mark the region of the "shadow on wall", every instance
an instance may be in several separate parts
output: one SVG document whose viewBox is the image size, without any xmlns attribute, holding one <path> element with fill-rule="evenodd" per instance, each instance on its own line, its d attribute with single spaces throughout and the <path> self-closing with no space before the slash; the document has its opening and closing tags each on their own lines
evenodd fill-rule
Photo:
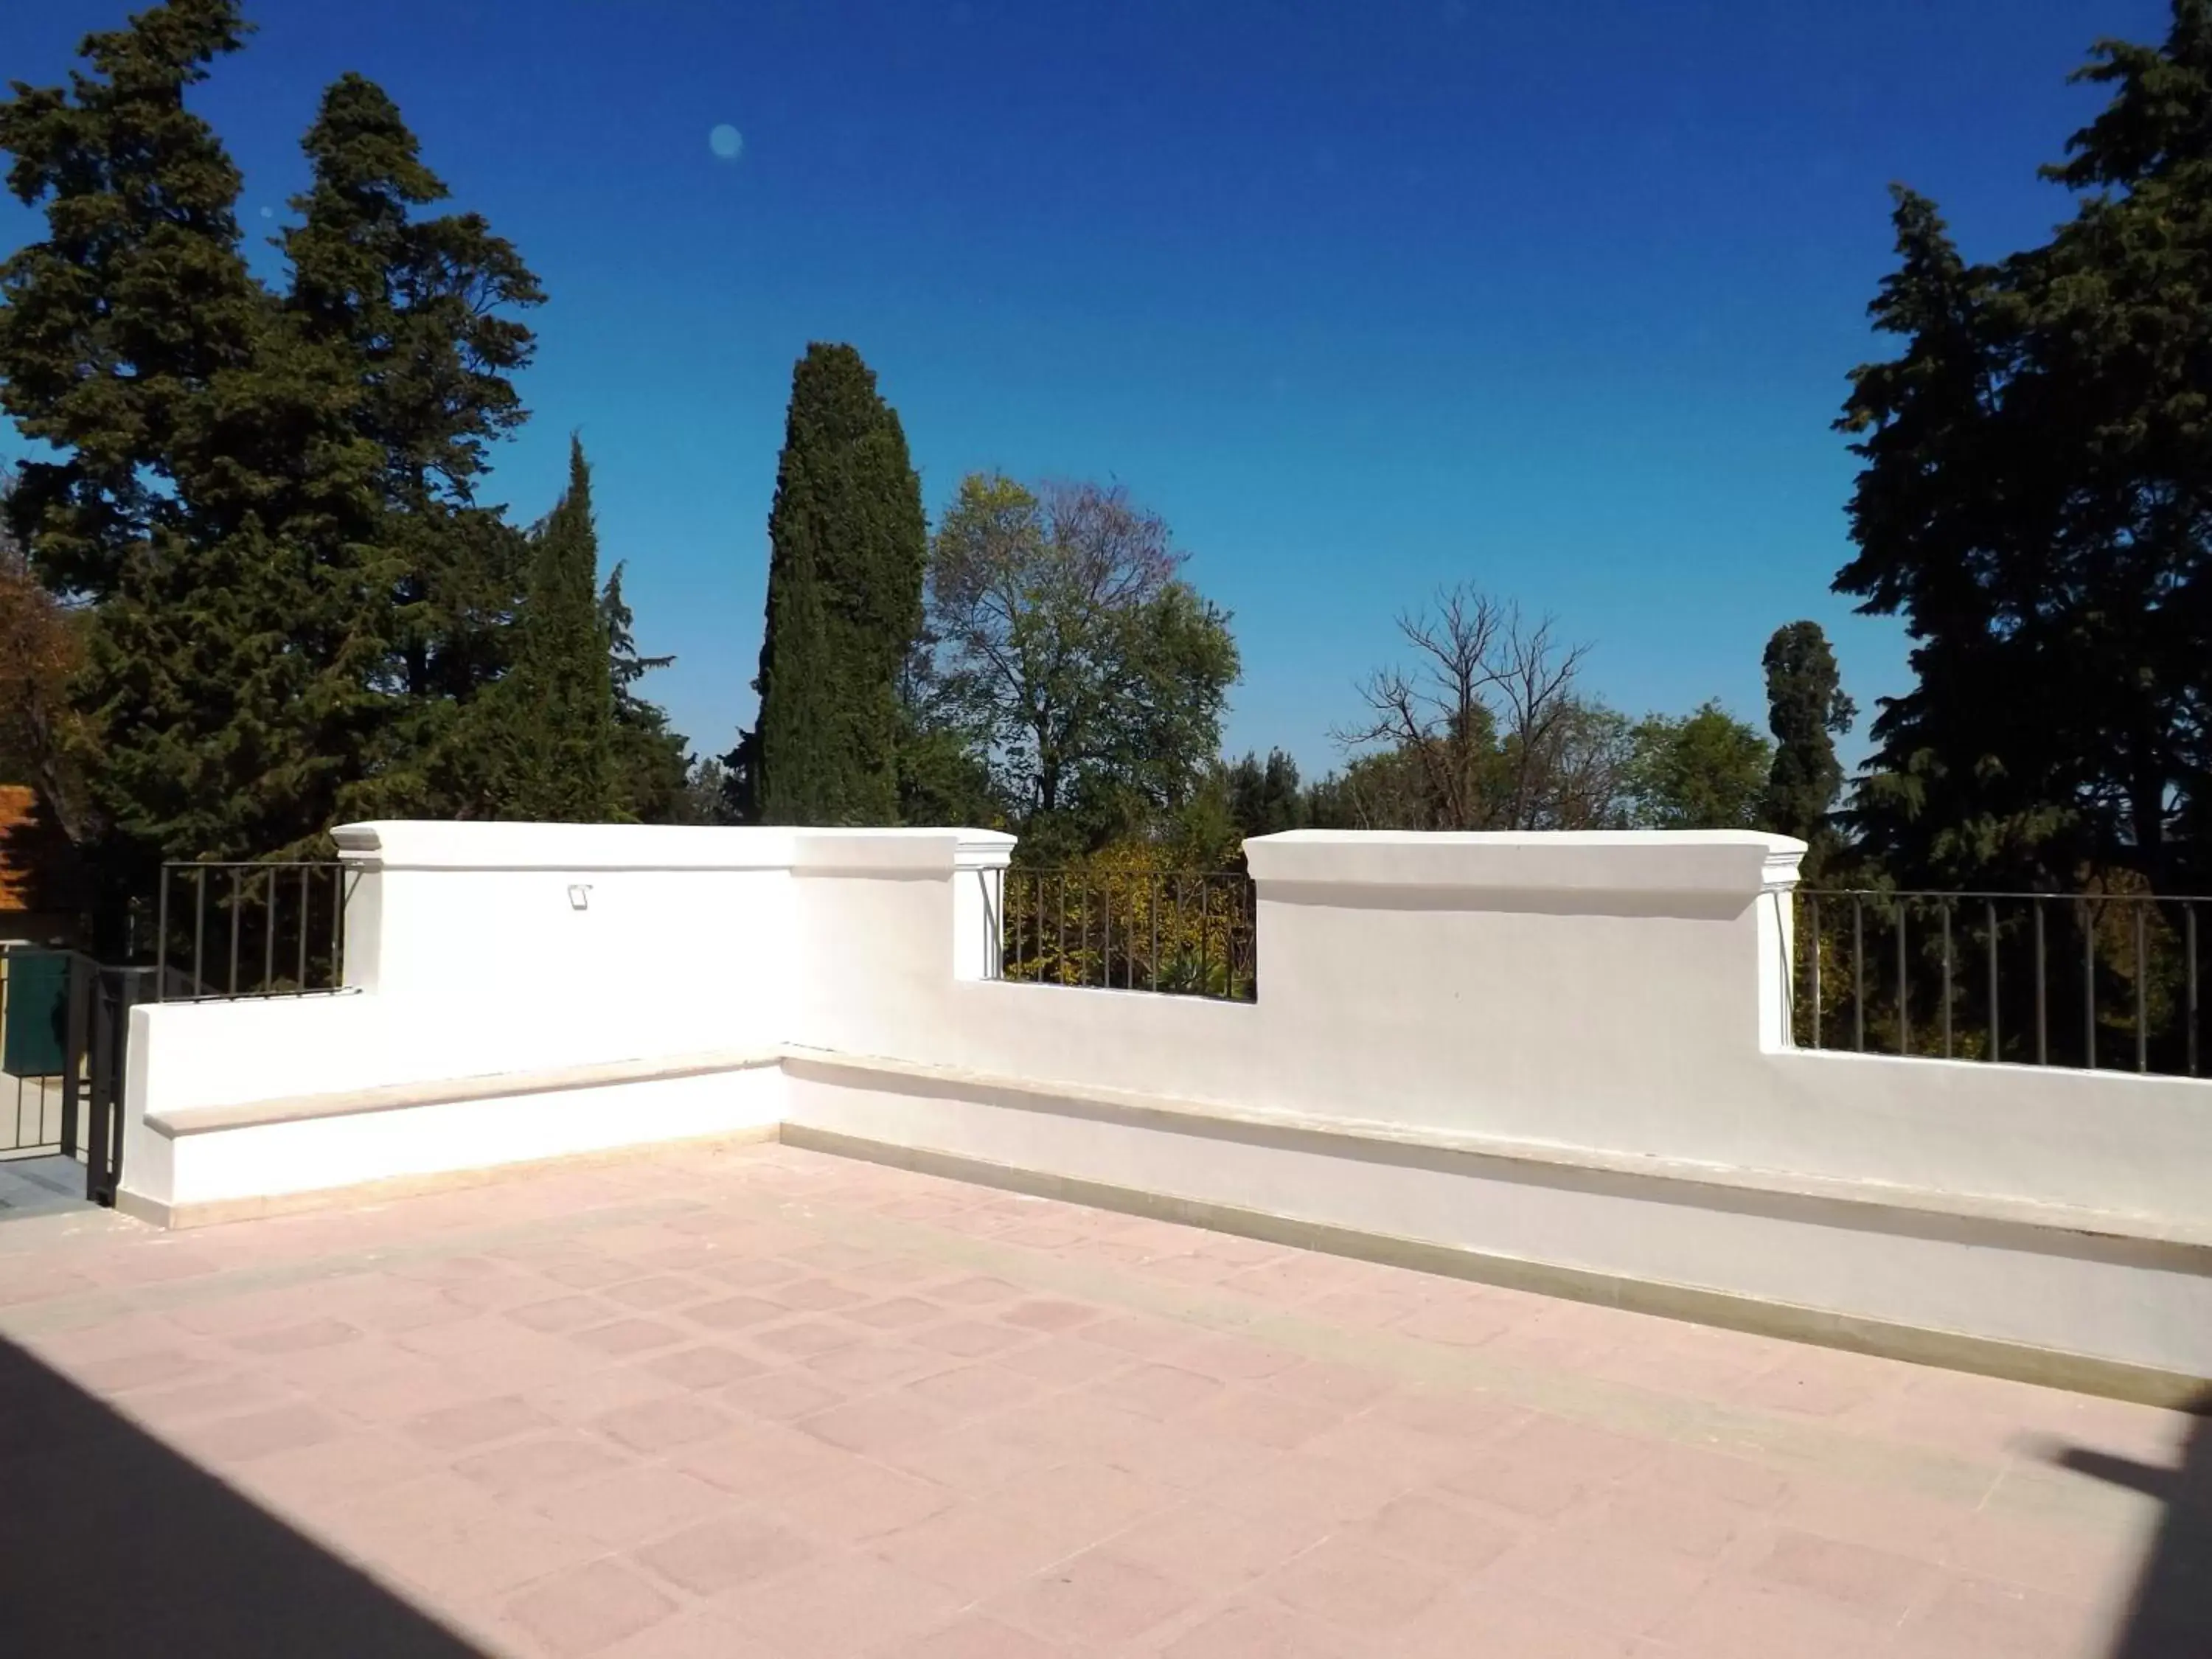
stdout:
<svg viewBox="0 0 2212 1659">
<path fill-rule="evenodd" d="M 103 1659 L 168 1655 L 246 1659 L 463 1659 L 478 1650 L 234 1491 L 18 1348 L 0 1340 L 0 1652 Z"/>
<path fill-rule="evenodd" d="M 2061 1448 L 2050 1455 L 2058 1466 L 2146 1494 L 2164 1506 L 2158 1535 L 2140 1576 L 2124 1626 L 2111 1650 L 2110 1659 L 2201 1659 L 2212 1653 L 2212 1393 L 2206 1393 L 2189 1408 L 2195 1412 L 2179 1467 L 2167 1468 L 2082 1448 Z"/>
</svg>

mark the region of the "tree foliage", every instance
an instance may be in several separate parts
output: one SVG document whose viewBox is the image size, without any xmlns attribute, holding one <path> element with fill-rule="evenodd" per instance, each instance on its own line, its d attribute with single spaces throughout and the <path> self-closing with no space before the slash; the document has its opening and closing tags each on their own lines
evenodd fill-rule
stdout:
<svg viewBox="0 0 2212 1659">
<path fill-rule="evenodd" d="M 589 469 L 580 441 L 572 440 L 568 489 L 532 536 L 532 556 L 521 612 L 517 661 L 499 689 L 499 816 L 530 821 L 601 823 L 627 817 L 629 786 L 617 746 L 616 701 L 597 578 L 597 535 L 591 502 Z"/>
<path fill-rule="evenodd" d="M 1879 751 L 1851 814 L 1869 848 L 1908 882 L 2071 887 L 2100 872 L 2124 868 L 2167 890 L 2212 875 L 2204 820 L 2212 809 L 2212 0 L 2177 0 L 2162 46 L 2102 42 L 2080 78 L 2111 89 L 2111 101 L 2045 174 L 2076 193 L 2075 214 L 2047 243 L 1989 265 L 1962 258 L 1931 202 L 1900 189 L 1894 214 L 1899 262 L 1870 307 L 1876 328 L 1901 343 L 1898 356 L 1857 369 L 1841 421 L 1863 464 L 1850 510 L 1857 553 L 1836 580 L 1868 611 L 1902 617 L 1912 641 L 1913 690 L 1884 702 L 1872 730 Z"/>
<path fill-rule="evenodd" d="M 874 375 L 851 346 L 814 343 L 796 367 L 769 530 L 770 551 L 766 623 L 756 688 L 762 700 L 757 721 L 730 759 L 749 819 L 772 823 L 888 824 L 897 821 L 899 804 L 900 679 L 920 629 L 928 531 L 899 417 L 878 392 Z"/>
<path fill-rule="evenodd" d="M 1335 733 L 1346 749 L 1366 749 L 1328 789 L 1327 815 L 1349 817 L 1350 827 L 1468 830 L 1598 828 L 1617 821 L 1629 757 L 1630 729 L 1624 717 L 1579 696 L 1576 684 L 1588 647 L 1560 642 L 1551 618 L 1526 619 L 1517 607 L 1463 585 L 1440 592 L 1426 609 L 1401 614 L 1397 623 L 1412 662 L 1376 672 L 1359 688 L 1366 717 Z"/>
<path fill-rule="evenodd" d="M 1845 773 L 1836 751 L 1835 739 L 1848 731 L 1856 715 L 1856 707 L 1843 690 L 1834 656 L 1822 629 L 1813 621 L 1798 621 L 1778 629 L 1766 645 L 1763 658 L 1773 754 L 1759 816 L 1766 829 L 1805 841 L 1817 856 L 1834 837 L 1829 823 Z"/>
<path fill-rule="evenodd" d="M 666 712 L 639 694 L 638 684 L 647 674 L 673 665 L 673 655 L 647 657 L 640 653 L 635 637 L 635 617 L 623 593 L 623 563 L 618 562 L 610 573 L 599 598 L 600 635 L 606 641 L 613 708 L 612 759 L 616 797 L 623 817 L 652 823 L 679 821 L 691 809 L 686 799 L 691 769 L 684 737 L 672 729 Z"/>
<path fill-rule="evenodd" d="M 289 205 L 301 219 L 278 239 L 292 270 L 283 311 L 296 349 L 344 390 L 337 441 L 364 447 L 374 474 L 369 521 L 357 533 L 374 548 L 386 654 L 376 678 L 390 701 L 360 805 L 381 812 L 441 817 L 486 809 L 485 746 L 466 714 L 471 702 L 511 665 L 529 550 L 496 510 L 476 500 L 493 445 L 526 417 L 512 378 L 531 361 L 534 337 L 517 314 L 542 302 L 542 289 L 513 246 L 473 212 L 418 216 L 448 196 L 390 97 L 375 83 L 349 73 L 330 86 L 301 143 L 312 182 Z"/>
<path fill-rule="evenodd" d="M 1772 747 L 1752 727 L 1727 713 L 1717 702 L 1710 701 L 1686 716 L 1649 715 L 1634 727 L 1627 780 L 1631 822 L 1634 827 L 1662 830 L 1752 829 L 1758 825 L 1772 763 Z"/>
<path fill-rule="evenodd" d="M 526 683 L 490 697 L 552 613 L 563 636 L 599 638 L 590 588 L 575 626 L 569 574 L 590 570 L 588 505 L 574 497 L 534 543 L 478 498 L 492 447 L 526 417 L 513 380 L 533 344 L 520 315 L 543 297 L 519 253 L 475 214 L 428 212 L 447 195 L 388 95 L 358 75 L 330 86 L 302 142 L 309 179 L 278 239 L 286 275 L 274 289 L 251 274 L 235 215 L 239 172 L 188 95 L 249 33 L 236 0 L 168 0 L 82 42 L 83 65 L 64 87 L 16 86 L 0 107 L 9 190 L 43 216 L 43 234 L 0 263 L 0 407 L 41 450 L 5 507 L 37 588 L 11 586 L 19 619 L 67 615 L 68 663 L 38 653 L 40 738 L 85 780 L 81 799 L 58 774 L 40 782 L 74 836 L 95 845 L 113 890 L 138 889 L 154 857 L 253 857 L 313 848 L 336 820 L 369 814 L 480 815 L 503 810 L 502 791 L 529 775 L 532 811 L 550 810 L 549 752 L 516 737 Z M 523 680 L 578 710 L 601 700 L 539 652 Z M 623 810 L 591 763 L 562 787 L 591 815 Z M 543 590 L 533 623 L 520 619 L 525 586 Z M 576 753 L 603 746 L 580 714 Z M 631 724 L 652 725 L 632 696 Z"/>
<path fill-rule="evenodd" d="M 1150 826 L 1182 806 L 1218 750 L 1221 715 L 1239 664 L 1227 617 L 1181 576 L 1185 562 L 1163 519 L 1133 502 L 1124 489 L 1081 483 L 1028 487 L 996 474 L 964 478 L 934 538 L 927 591 L 938 713 L 944 727 L 963 734 L 985 763 L 1030 860 L 1054 862 Z"/>
<path fill-rule="evenodd" d="M 13 471 L 0 466 L 0 782 L 29 784 L 38 790 L 67 841 L 80 843 L 89 836 L 88 807 L 82 769 L 88 750 L 82 723 L 70 702 L 70 686 L 83 657 L 82 617 L 69 614 L 40 580 L 8 525 L 7 505 L 14 487 Z"/>
</svg>

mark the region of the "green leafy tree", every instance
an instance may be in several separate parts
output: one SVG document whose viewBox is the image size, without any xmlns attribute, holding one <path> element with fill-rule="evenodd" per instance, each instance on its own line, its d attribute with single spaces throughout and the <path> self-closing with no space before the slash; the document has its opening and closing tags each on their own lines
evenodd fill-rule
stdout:
<svg viewBox="0 0 2212 1659">
<path fill-rule="evenodd" d="M 2178 0 L 2162 46 L 2102 42 L 2081 78 L 2111 89 L 2111 101 L 2045 174 L 2077 193 L 2075 212 L 2048 243 L 1990 266 L 1965 260 L 1927 199 L 1900 191 L 1895 216 L 1899 262 L 1870 308 L 1877 328 L 1901 342 L 1898 356 L 1859 368 L 1841 421 L 1863 464 L 1850 507 L 1856 554 L 1836 582 L 1869 611 L 1901 617 L 1911 639 L 1915 687 L 1884 704 L 1872 727 L 1878 754 L 1850 814 L 1869 849 L 1905 883 L 2069 887 L 2118 869 L 2171 890 L 2211 875 L 2212 758 L 2206 735 L 2212 678 L 2212 425 L 2203 416 L 2212 349 L 2212 2 Z"/>
<path fill-rule="evenodd" d="M 926 627 L 902 671 L 898 695 L 900 721 L 897 751 L 899 822 L 909 825 L 1002 828 L 1009 817 L 994 785 L 985 744 L 963 707 L 951 699 L 936 662 L 937 639 Z"/>
<path fill-rule="evenodd" d="M 1856 714 L 1856 707 L 1842 689 L 1839 672 L 1827 639 L 1817 623 L 1800 620 L 1777 629 L 1767 643 L 1763 658 L 1773 755 L 1758 817 L 1766 829 L 1805 841 L 1817 859 L 1833 838 L 1829 821 L 1842 787 L 1845 771 L 1836 752 L 1836 739 L 1849 730 Z"/>
<path fill-rule="evenodd" d="M 1708 702 L 1687 716 L 1650 715 L 1632 731 L 1628 787 L 1633 802 L 1632 821 L 1636 827 L 1661 830 L 1747 829 L 1756 825 L 1765 793 L 1773 750 L 1754 729 L 1728 714 L 1717 702 Z"/>
<path fill-rule="evenodd" d="M 766 621 L 758 673 L 759 715 L 729 760 L 747 818 L 772 823 L 890 824 L 899 819 L 900 679 L 922 624 L 922 587 L 929 544 L 919 487 L 897 415 L 878 393 L 874 375 L 851 346 L 813 343 L 796 367 L 769 528 L 770 550 Z"/>
<path fill-rule="evenodd" d="M 560 501 L 532 534 L 532 559 L 521 612 L 517 661 L 498 696 L 499 815 L 527 821 L 592 823 L 619 820 L 628 815 L 627 781 L 621 769 L 608 638 L 603 628 L 597 580 L 597 547 L 587 465 L 580 442 L 572 439 L 569 484 Z"/>
<path fill-rule="evenodd" d="M 983 753 L 1028 860 L 1062 861 L 1153 826 L 1181 807 L 1217 752 L 1222 708 L 1239 668 L 1226 613 L 1201 597 L 1180 574 L 1184 562 L 1162 519 L 1133 505 L 1122 489 L 1059 483 L 1035 490 L 998 475 L 965 478 L 935 538 L 929 567 L 928 612 L 941 679 L 941 706 Z"/>
</svg>

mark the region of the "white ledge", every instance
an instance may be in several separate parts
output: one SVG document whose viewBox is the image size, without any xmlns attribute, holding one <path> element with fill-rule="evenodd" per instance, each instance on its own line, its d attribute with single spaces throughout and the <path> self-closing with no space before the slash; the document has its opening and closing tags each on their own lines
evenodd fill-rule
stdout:
<svg viewBox="0 0 2212 1659">
<path fill-rule="evenodd" d="M 1944 1219 L 1973 1220 L 2070 1235 L 2212 1252 L 2212 1227 L 2039 1201 L 1939 1190 L 1431 1129 L 1413 1129 L 1359 1118 L 1267 1112 L 1058 1081 L 1010 1078 L 888 1058 L 785 1045 L 786 1072 L 915 1085 L 942 1091 L 985 1091 L 1040 1111 L 1085 1108 L 1174 1131 L 1201 1134 L 1223 1129 L 1306 1137 L 1398 1156 L 1439 1155 L 1494 1161 L 1572 1174 L 1620 1177 L 1729 1191 L 1748 1198 L 1766 1195 Z"/>
<path fill-rule="evenodd" d="M 863 830 L 412 821 L 371 821 L 339 826 L 332 833 L 343 860 L 363 872 L 393 871 L 720 871 L 787 870 L 800 873 L 925 875 L 1005 867 L 1016 838 L 998 832 L 957 828 Z"/>
<path fill-rule="evenodd" d="M 147 1127 L 172 1139 L 215 1132 L 495 1098 L 672 1079 L 778 1066 L 781 1050 L 769 1048 L 618 1061 L 380 1086 L 356 1091 L 281 1097 L 146 1114 Z"/>
<path fill-rule="evenodd" d="M 1748 897 L 1794 887 L 1806 844 L 1791 838 L 1747 831 L 1373 832 L 1302 830 L 1251 839 L 1244 848 L 1251 875 L 1261 888 L 1322 887 L 1522 894 L 1631 894 Z"/>
</svg>

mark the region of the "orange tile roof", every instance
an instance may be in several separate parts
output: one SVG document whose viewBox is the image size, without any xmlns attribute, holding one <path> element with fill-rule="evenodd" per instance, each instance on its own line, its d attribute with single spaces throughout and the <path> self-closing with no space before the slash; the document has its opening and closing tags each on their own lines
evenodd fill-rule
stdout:
<svg viewBox="0 0 2212 1659">
<path fill-rule="evenodd" d="M 21 867 L 21 852 L 15 851 L 12 858 L 10 842 L 15 830 L 31 830 L 37 810 L 36 792 L 29 786 L 0 785 L 0 911 L 28 908 L 28 870 Z"/>
</svg>

